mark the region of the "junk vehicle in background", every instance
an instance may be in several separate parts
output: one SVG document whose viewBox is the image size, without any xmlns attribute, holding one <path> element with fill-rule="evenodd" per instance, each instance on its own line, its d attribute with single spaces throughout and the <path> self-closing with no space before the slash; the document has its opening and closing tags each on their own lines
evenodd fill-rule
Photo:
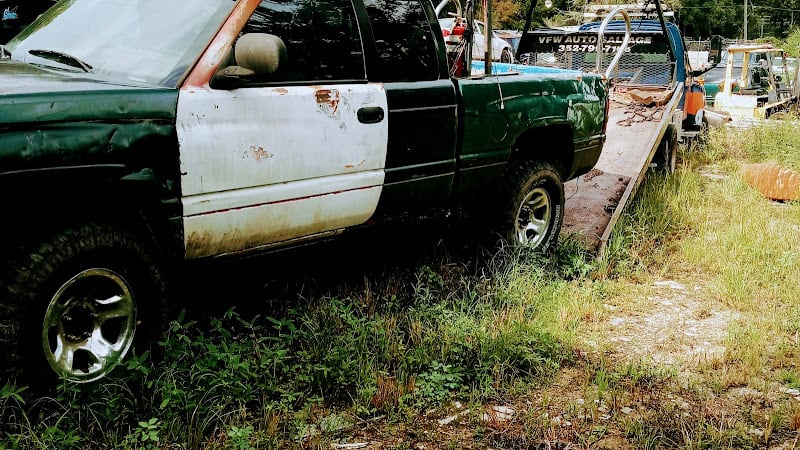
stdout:
<svg viewBox="0 0 800 450">
<path fill-rule="evenodd" d="M 705 100 L 708 107 L 713 108 L 715 99 L 718 93 L 723 90 L 725 77 L 727 69 L 729 53 L 725 50 L 722 50 L 720 60 L 714 67 L 708 70 L 698 77 L 703 84 L 705 89 Z M 739 74 L 741 71 L 744 54 L 740 52 L 735 52 L 730 54 L 734 74 Z M 759 59 L 766 58 L 766 53 L 770 51 L 771 46 L 763 46 L 763 48 L 756 51 L 750 52 L 749 57 L 753 63 L 757 62 Z M 732 92 L 738 92 L 739 88 L 739 82 L 734 79 L 732 86 Z"/>
<path fill-rule="evenodd" d="M 493 30 L 495 36 L 504 40 L 508 42 L 513 50 L 512 55 L 516 54 L 516 50 L 520 41 L 522 33 L 518 30 L 503 29 L 499 30 Z"/>
<path fill-rule="evenodd" d="M 398 218 L 423 217 L 466 207 L 506 242 L 546 252 L 556 244 L 564 218 L 564 182 L 590 172 L 600 156 L 606 133 L 609 93 L 602 75 L 555 69 L 503 76 L 467 73 L 451 78 L 445 42 L 432 4 L 426 0 L 333 0 L 321 3 L 308 0 L 198 0 L 190 2 L 76 0 L 60 2 L 16 36 L 3 50 L 0 70 L 0 178 L 6 230 L 0 244 L 4 265 L 0 287 L 0 357 L 3 369 L 19 381 L 43 387 L 58 377 L 83 384 L 105 378 L 136 347 L 145 347 L 159 337 L 174 302 L 173 273 L 189 261 L 208 262 L 318 242 L 352 230 Z"/>
<path fill-rule="evenodd" d="M 505 63 L 510 63 L 514 62 L 514 49 L 511 42 L 500 36 L 495 32 L 492 39 L 493 50 L 492 55 L 493 60 Z M 485 52 L 485 39 L 486 28 L 483 22 L 475 20 L 473 29 L 474 42 L 472 48 L 472 56 L 473 60 L 483 60 Z M 439 23 L 442 29 L 442 33 L 446 40 L 452 35 L 455 37 L 461 35 L 452 31 L 457 25 L 460 19 L 456 17 L 439 18 Z"/>
<path fill-rule="evenodd" d="M 719 84 L 720 88 L 714 97 L 713 109 L 729 114 L 734 123 L 746 123 L 755 119 L 769 118 L 778 113 L 787 112 L 798 103 L 798 74 L 783 49 L 775 48 L 768 44 L 743 44 L 727 46 L 723 79 Z"/>
</svg>

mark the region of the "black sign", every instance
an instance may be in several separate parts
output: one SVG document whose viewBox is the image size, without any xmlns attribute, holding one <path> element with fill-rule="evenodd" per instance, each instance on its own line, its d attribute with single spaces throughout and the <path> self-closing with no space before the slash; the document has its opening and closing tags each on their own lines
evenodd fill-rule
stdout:
<svg viewBox="0 0 800 450">
<path fill-rule="evenodd" d="M 566 32 L 559 30 L 537 30 L 526 33 L 524 45 L 520 43 L 519 53 L 529 52 L 534 53 L 588 52 L 597 52 L 598 42 L 598 36 L 596 32 Z M 649 54 L 665 54 L 669 52 L 668 43 L 663 34 L 649 33 L 645 34 L 632 34 L 625 52 Z M 624 35 L 616 33 L 604 35 L 602 53 L 616 53 L 624 41 Z"/>
</svg>

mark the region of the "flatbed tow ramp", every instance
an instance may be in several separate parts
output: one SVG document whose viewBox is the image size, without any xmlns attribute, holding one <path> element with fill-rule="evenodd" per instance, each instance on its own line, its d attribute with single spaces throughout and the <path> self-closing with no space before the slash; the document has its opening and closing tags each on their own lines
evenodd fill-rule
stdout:
<svg viewBox="0 0 800 450">
<path fill-rule="evenodd" d="M 573 235 L 582 240 L 597 256 L 603 253 L 616 223 L 625 207 L 631 199 L 645 176 L 670 124 L 674 122 L 676 113 L 682 119 L 682 111 L 677 109 L 680 97 L 674 94 L 667 104 L 641 109 L 636 106 L 620 103 L 621 93 L 615 93 L 612 100 L 607 131 L 607 139 L 599 161 L 589 173 L 565 183 L 566 206 L 562 234 L 566 236 Z M 681 84 L 675 88 L 679 92 L 683 88 Z"/>
</svg>

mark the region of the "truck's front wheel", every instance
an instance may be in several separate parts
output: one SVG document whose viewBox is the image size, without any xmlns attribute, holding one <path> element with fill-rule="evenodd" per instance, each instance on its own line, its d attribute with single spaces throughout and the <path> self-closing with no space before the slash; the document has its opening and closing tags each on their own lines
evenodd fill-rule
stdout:
<svg viewBox="0 0 800 450">
<path fill-rule="evenodd" d="M 565 200 L 563 183 L 558 173 L 547 162 L 529 161 L 511 169 L 505 178 L 505 205 L 501 214 L 501 233 L 510 244 L 527 246 L 545 253 L 555 247 L 562 224 Z"/>
<path fill-rule="evenodd" d="M 0 337 L 6 358 L 25 381 L 40 383 L 60 378 L 79 383 L 91 382 L 107 376 L 129 352 L 135 340 L 143 343 L 156 336 L 164 322 L 167 291 L 165 281 L 154 253 L 144 240 L 125 230 L 108 225 L 91 224 L 63 230 L 26 247 L 8 271 L 6 308 L 11 312 L 0 320 L 0 326 L 6 330 Z"/>
</svg>

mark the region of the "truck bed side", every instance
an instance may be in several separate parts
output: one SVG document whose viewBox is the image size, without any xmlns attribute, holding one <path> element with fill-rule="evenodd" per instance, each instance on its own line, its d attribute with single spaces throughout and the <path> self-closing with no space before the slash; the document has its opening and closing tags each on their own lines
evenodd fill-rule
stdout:
<svg viewBox="0 0 800 450">
<path fill-rule="evenodd" d="M 504 73 L 491 76 L 477 76 L 457 81 L 460 95 L 463 139 L 458 157 L 460 169 L 458 188 L 465 191 L 484 177 L 497 175 L 510 158 L 536 159 L 550 162 L 559 170 L 563 179 L 567 180 L 588 172 L 598 160 L 605 136 L 604 125 L 607 92 L 600 77 L 575 71 L 540 68 L 539 73 L 521 73 L 514 67 L 518 65 L 496 64 Z"/>
</svg>

